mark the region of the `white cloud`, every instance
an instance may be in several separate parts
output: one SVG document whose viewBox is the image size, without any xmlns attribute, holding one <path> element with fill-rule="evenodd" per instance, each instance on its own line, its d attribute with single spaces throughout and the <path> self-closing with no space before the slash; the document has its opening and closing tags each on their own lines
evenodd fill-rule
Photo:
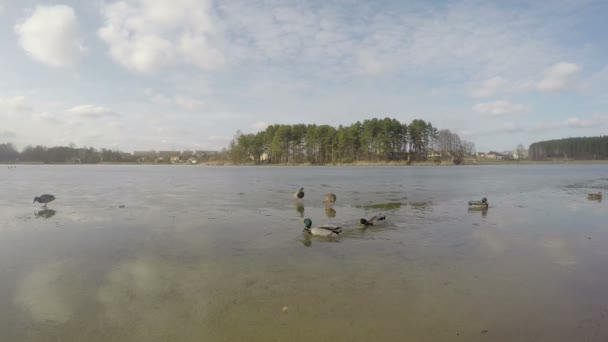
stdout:
<svg viewBox="0 0 608 342">
<path fill-rule="evenodd" d="M 511 122 L 503 124 L 503 125 L 502 129 L 498 130 L 500 131 L 508 133 L 515 133 L 523 131 L 523 128 L 513 123 L 509 123 Z"/>
<path fill-rule="evenodd" d="M 181 95 L 176 95 L 174 98 L 175 104 L 179 107 L 183 109 L 191 111 L 198 110 L 202 109 L 205 103 L 201 101 L 187 96 Z"/>
<path fill-rule="evenodd" d="M 163 105 L 168 105 L 172 104 L 172 99 L 165 95 L 160 93 L 155 92 L 153 89 L 146 89 L 145 88 L 144 93 L 154 104 Z"/>
<path fill-rule="evenodd" d="M 561 62 L 552 66 L 546 71 L 543 79 L 537 83 L 537 88 L 542 91 L 559 91 L 571 87 L 580 68 L 577 64 L 571 63 Z"/>
<path fill-rule="evenodd" d="M 567 119 L 562 126 L 573 128 L 584 128 L 601 127 L 605 126 L 608 122 L 608 116 L 598 114 L 594 114 L 588 119 L 582 119 L 578 117 L 572 117 Z"/>
<path fill-rule="evenodd" d="M 565 123 L 567 127 L 576 128 L 586 128 L 594 126 L 596 124 L 594 120 L 583 120 L 577 117 L 573 117 L 568 119 L 567 119 Z"/>
<path fill-rule="evenodd" d="M 37 120 L 41 121 L 45 123 L 54 124 L 63 124 L 64 122 L 54 114 L 47 112 L 42 112 L 34 115 L 34 119 Z"/>
<path fill-rule="evenodd" d="M 4 130 L 2 131 L 0 131 L 0 138 L 16 138 L 16 133 L 12 131 Z"/>
<path fill-rule="evenodd" d="M 98 106 L 88 104 L 90 105 L 80 105 L 67 110 L 67 113 L 76 116 L 76 117 L 94 119 L 120 116 L 111 109 L 106 107 Z"/>
<path fill-rule="evenodd" d="M 78 19 L 74 11 L 71 7 L 64 5 L 45 6 L 39 5 L 35 9 L 31 16 L 20 22 L 15 25 L 15 31 L 19 38 L 19 42 L 22 48 L 34 59 L 45 64 L 55 67 L 63 67 L 71 65 L 75 63 L 86 53 Z"/>
<path fill-rule="evenodd" d="M 473 106 L 473 110 L 485 114 L 492 116 L 499 116 L 523 111 L 525 108 L 525 106 L 521 104 L 516 104 L 505 101 L 500 100 L 498 101 L 488 102 L 484 103 L 480 103 Z"/>
<path fill-rule="evenodd" d="M 155 91 L 151 89 L 145 89 L 144 93 L 153 103 L 166 106 L 173 105 L 185 110 L 190 111 L 200 110 L 200 109 L 204 108 L 205 103 L 202 101 L 192 97 L 180 94 L 175 94 L 172 98 L 166 95 Z"/>
<path fill-rule="evenodd" d="M 211 135 L 213 136 L 209 136 L 208 139 L 210 141 L 226 141 L 226 142 L 231 140 L 232 138 L 228 136 L 219 136 Z"/>
<path fill-rule="evenodd" d="M 17 97 L 5 98 L 0 98 L 0 111 L 17 112 L 30 111 L 32 110 L 31 106 L 27 102 L 26 97 L 22 96 L 15 96 Z"/>
<path fill-rule="evenodd" d="M 262 131 L 266 129 L 269 125 L 267 122 L 261 121 L 257 121 L 251 125 L 251 128 L 257 132 L 258 131 Z"/>
<path fill-rule="evenodd" d="M 98 32 L 99 37 L 108 45 L 112 58 L 117 62 L 130 69 L 140 72 L 153 72 L 164 67 L 177 64 L 182 61 L 192 64 L 203 70 L 210 70 L 224 65 L 224 59 L 222 54 L 211 42 L 214 29 L 210 12 L 210 7 L 207 1 L 189 0 L 156 0 L 138 1 L 133 0 L 112 3 L 104 6 L 102 13 L 106 23 Z"/>
<path fill-rule="evenodd" d="M 504 89 L 508 86 L 508 82 L 501 77 L 497 76 L 483 81 L 480 87 L 472 91 L 471 95 L 475 98 L 490 97 L 494 95 L 498 92 Z"/>
</svg>

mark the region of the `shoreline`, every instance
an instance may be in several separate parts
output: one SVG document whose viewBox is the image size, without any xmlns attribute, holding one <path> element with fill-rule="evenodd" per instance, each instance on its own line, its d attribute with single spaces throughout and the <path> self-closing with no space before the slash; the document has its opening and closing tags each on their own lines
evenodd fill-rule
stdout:
<svg viewBox="0 0 608 342">
<path fill-rule="evenodd" d="M 436 166 L 448 167 L 453 166 L 506 165 L 595 165 L 608 164 L 608 160 L 552 160 L 542 161 L 520 160 L 465 160 L 462 164 L 458 165 L 445 161 L 438 163 L 430 161 L 415 162 L 409 163 L 407 161 L 391 162 L 364 162 L 342 163 L 316 164 L 305 163 L 257 164 L 248 163 L 246 164 L 235 164 L 231 162 L 222 162 L 191 164 L 164 164 L 152 163 L 120 162 L 87 164 L 81 163 L 76 164 L 64 163 L 23 162 L 0 162 L 0 165 L 69 165 L 73 166 L 82 165 L 128 165 L 167 166 L 241 166 L 262 167 L 285 166 L 298 167 L 366 167 L 389 166 L 397 167 Z"/>
</svg>

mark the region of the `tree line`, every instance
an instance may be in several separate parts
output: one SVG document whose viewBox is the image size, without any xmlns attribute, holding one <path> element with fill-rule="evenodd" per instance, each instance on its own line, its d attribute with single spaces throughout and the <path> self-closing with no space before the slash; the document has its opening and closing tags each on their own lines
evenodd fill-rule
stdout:
<svg viewBox="0 0 608 342">
<path fill-rule="evenodd" d="M 254 133 L 244 134 L 238 131 L 228 148 L 228 155 L 233 163 L 274 164 L 290 163 L 295 164 L 307 163 L 314 164 L 348 163 L 359 162 L 417 161 L 449 159 L 459 164 L 466 155 L 476 152 L 473 143 L 461 140 L 458 135 L 447 130 L 439 130 L 429 122 L 417 118 L 408 124 L 399 122 L 396 118 L 387 118 L 381 119 L 373 118 L 361 122 L 357 121 L 349 126 L 340 125 L 336 127 L 328 125 L 305 124 L 285 125 L 270 125 L 265 130 Z"/>
<path fill-rule="evenodd" d="M 0 162 L 27 162 L 50 163 L 78 163 L 95 164 L 103 161 L 108 162 L 132 162 L 136 160 L 131 154 L 105 149 L 97 150 L 93 148 L 79 148 L 72 146 L 58 146 L 54 147 L 36 146 L 27 146 L 22 151 L 18 151 L 13 144 L 9 143 L 0 144 Z"/>
<path fill-rule="evenodd" d="M 529 152 L 530 159 L 540 161 L 550 159 L 564 159 L 587 160 L 599 160 L 608 159 L 608 136 L 601 136 L 597 137 L 582 137 L 553 140 L 537 142 L 530 145 Z"/>
</svg>

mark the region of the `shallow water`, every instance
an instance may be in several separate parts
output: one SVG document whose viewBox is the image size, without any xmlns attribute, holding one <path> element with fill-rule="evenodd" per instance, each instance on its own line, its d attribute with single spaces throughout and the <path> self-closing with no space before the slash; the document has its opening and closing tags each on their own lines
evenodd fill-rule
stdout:
<svg viewBox="0 0 608 342">
<path fill-rule="evenodd" d="M 545 166 L 415 167 L 285 167 L 80 166 L 19 166 L 15 169 L 0 168 L 0 341 L 454 341 L 608 341 L 608 211 L 605 203 L 585 199 L 588 192 L 608 191 L 608 165 Z M 310 217 L 314 224 L 341 224 L 345 231 L 337 240 L 302 237 L 304 217 Z M 386 225 L 361 230 L 357 221 L 381 211 L 388 216 Z M 45 210 L 31 200 L 41 193 L 53 193 L 58 199 Z M 468 210 L 467 201 L 489 198 L 489 210 Z M 330 191 L 338 195 L 334 209 L 325 209 L 322 196 Z M 292 194 L 302 185 L 306 192 L 304 200 L 296 203 Z"/>
</svg>

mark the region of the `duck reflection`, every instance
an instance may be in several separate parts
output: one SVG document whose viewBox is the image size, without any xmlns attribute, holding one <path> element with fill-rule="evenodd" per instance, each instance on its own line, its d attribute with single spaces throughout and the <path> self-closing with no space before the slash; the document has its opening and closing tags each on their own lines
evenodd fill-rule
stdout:
<svg viewBox="0 0 608 342">
<path fill-rule="evenodd" d="M 38 218 L 42 218 L 47 219 L 53 217 L 56 213 L 56 211 L 51 209 L 43 209 L 37 212 L 34 212 L 35 217 Z"/>
<path fill-rule="evenodd" d="M 312 241 L 310 237 L 307 236 L 305 237 L 301 240 L 299 241 L 301 242 L 303 246 L 307 247 L 311 247 L 312 243 Z"/>
<path fill-rule="evenodd" d="M 325 213 L 328 218 L 332 218 L 336 216 L 336 210 L 332 207 L 326 207 L 325 209 Z"/>
<path fill-rule="evenodd" d="M 304 212 L 305 210 L 304 205 L 301 201 L 297 201 L 296 204 L 296 210 L 303 219 L 304 216 Z"/>
<path fill-rule="evenodd" d="M 469 213 L 481 212 L 482 217 L 486 217 L 487 216 L 488 208 L 484 207 L 469 207 L 468 210 Z"/>
</svg>

